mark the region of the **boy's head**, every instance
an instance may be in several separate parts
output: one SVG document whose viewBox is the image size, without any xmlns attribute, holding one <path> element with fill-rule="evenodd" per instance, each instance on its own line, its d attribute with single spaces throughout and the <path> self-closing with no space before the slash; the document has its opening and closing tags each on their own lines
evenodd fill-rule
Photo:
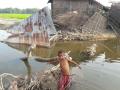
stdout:
<svg viewBox="0 0 120 90">
<path fill-rule="evenodd" d="M 63 50 L 59 50 L 58 52 L 58 56 L 60 60 L 63 60 L 65 55 L 65 52 Z"/>
</svg>

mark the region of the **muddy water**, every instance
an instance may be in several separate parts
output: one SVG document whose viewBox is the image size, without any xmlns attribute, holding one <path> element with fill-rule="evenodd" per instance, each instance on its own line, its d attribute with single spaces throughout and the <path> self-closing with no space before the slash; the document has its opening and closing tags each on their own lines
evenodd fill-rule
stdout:
<svg viewBox="0 0 120 90">
<path fill-rule="evenodd" d="M 33 56 L 42 57 L 53 57 L 57 55 L 58 50 L 63 49 L 66 51 L 71 51 L 71 54 L 70 54 L 73 58 L 75 60 L 81 65 L 82 69 L 80 70 L 76 67 L 75 66 L 71 66 L 71 71 L 73 75 L 72 78 L 72 85 L 71 90 L 120 90 L 120 84 L 119 86 L 120 80 L 120 41 L 117 39 L 110 39 L 112 40 L 101 41 L 87 42 L 89 41 L 73 42 L 57 42 L 55 46 L 51 48 L 48 48 L 38 47 L 35 49 L 34 49 L 32 54 Z M 27 64 L 26 66 L 23 61 L 19 58 L 21 58 L 25 56 L 25 51 L 27 50 L 28 46 L 24 45 L 3 43 L 0 43 L 0 73 L 5 73 L 5 72 L 9 73 L 18 74 L 26 74 L 28 69 L 31 68 L 33 73 L 34 72 L 35 72 L 47 69 L 54 65 L 49 65 L 46 63 L 38 62 L 31 58 L 28 63 L 29 68 L 26 68 Z M 94 43 L 98 44 L 97 45 L 97 51 L 95 57 L 89 58 L 82 58 L 80 55 L 81 52 L 86 49 L 86 47 L 90 46 Z"/>
</svg>

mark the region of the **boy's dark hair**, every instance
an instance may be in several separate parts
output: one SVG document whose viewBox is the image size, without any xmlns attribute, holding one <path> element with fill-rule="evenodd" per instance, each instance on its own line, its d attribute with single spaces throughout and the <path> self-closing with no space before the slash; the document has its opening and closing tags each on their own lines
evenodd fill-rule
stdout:
<svg viewBox="0 0 120 90">
<path fill-rule="evenodd" d="M 63 50 L 59 50 L 58 52 L 58 56 L 62 53 L 66 52 Z"/>
</svg>

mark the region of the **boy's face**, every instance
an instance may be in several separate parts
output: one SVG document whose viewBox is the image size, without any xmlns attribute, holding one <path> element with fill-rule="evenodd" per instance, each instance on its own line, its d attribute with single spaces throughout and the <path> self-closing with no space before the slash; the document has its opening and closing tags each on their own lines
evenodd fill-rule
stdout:
<svg viewBox="0 0 120 90">
<path fill-rule="evenodd" d="M 63 60 L 65 57 L 64 53 L 60 53 L 58 56 L 60 60 Z"/>
</svg>

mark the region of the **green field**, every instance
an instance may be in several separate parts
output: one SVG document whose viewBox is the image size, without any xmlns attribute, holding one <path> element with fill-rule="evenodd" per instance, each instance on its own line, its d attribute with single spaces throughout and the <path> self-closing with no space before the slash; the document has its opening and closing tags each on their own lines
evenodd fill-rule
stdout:
<svg viewBox="0 0 120 90">
<path fill-rule="evenodd" d="M 25 19 L 31 16 L 31 14 L 6 14 L 2 13 L 1 15 L 0 13 L 0 18 L 7 19 Z"/>
</svg>

